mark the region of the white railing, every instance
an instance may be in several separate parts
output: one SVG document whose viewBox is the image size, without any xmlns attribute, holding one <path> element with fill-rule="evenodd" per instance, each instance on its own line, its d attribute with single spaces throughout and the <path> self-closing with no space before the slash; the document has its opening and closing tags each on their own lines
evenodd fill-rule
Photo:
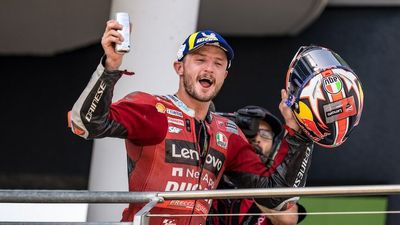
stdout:
<svg viewBox="0 0 400 225">
<path fill-rule="evenodd" d="M 148 202 L 135 216 L 133 223 L 135 225 L 148 225 L 149 212 L 156 204 L 165 200 L 198 199 L 210 198 L 215 199 L 260 198 L 277 197 L 306 196 L 356 196 L 379 195 L 400 194 L 400 185 L 367 185 L 365 186 L 347 186 L 325 187 L 284 188 L 260 189 L 211 190 L 209 191 L 163 192 L 110 192 L 88 191 L 70 191 L 48 190 L 0 190 L 0 203 L 141 203 Z M 63 222 L 0 222 L 0 225 L 7 224 L 20 225 L 24 224 L 29 225 L 43 224 L 48 225 L 63 225 L 80 224 L 88 225 L 111 224 L 132 224 L 132 222 L 109 222 L 105 223 L 99 222 L 72 222 L 74 223 Z"/>
</svg>

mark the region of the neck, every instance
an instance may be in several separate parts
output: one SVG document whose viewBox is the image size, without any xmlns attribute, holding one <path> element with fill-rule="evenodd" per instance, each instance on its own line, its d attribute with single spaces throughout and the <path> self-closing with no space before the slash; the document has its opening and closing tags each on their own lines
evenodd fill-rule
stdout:
<svg viewBox="0 0 400 225">
<path fill-rule="evenodd" d="M 204 120 L 207 114 L 209 108 L 210 102 L 211 101 L 205 102 L 199 101 L 193 98 L 186 93 L 178 90 L 176 96 L 187 106 L 195 111 L 195 119 L 198 120 Z"/>
</svg>

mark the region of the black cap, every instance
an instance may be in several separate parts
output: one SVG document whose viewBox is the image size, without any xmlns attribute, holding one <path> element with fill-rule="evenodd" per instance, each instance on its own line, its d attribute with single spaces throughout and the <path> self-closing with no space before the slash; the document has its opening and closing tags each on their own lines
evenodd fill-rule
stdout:
<svg viewBox="0 0 400 225">
<path fill-rule="evenodd" d="M 277 136 L 283 132 L 282 124 L 280 120 L 275 116 L 267 110 L 264 108 L 259 106 L 249 105 L 237 110 L 237 113 L 242 116 L 246 116 L 247 117 L 260 119 L 268 123 L 271 127 L 273 132 L 274 132 L 275 136 Z M 240 123 L 238 123 L 238 125 L 242 130 L 247 137 L 254 137 L 256 134 L 255 130 L 258 131 L 258 123 L 252 123 L 251 125 L 243 126 L 242 127 Z M 245 123 L 249 124 L 248 122 Z"/>
</svg>

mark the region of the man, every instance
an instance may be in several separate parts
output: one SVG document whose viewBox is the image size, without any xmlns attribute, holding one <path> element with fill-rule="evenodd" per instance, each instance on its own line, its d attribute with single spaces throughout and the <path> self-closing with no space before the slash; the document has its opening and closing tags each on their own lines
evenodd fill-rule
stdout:
<svg viewBox="0 0 400 225">
<path fill-rule="evenodd" d="M 128 158 L 129 191 L 157 191 L 211 190 L 216 188 L 225 170 L 237 174 L 237 181 L 242 183 L 241 187 L 276 187 L 292 185 L 296 182 L 304 183 L 304 179 L 297 179 L 297 174 L 301 168 L 301 163 L 294 163 L 302 160 L 313 144 L 296 133 L 299 128 L 294 118 L 286 122 L 292 133 L 281 143 L 291 157 L 281 163 L 281 173 L 270 174 L 265 166 L 253 151 L 242 133 L 232 121 L 217 115 L 213 115 L 208 111 L 211 99 L 215 97 L 222 86 L 234 55 L 232 48 L 220 35 L 212 31 L 203 31 L 192 34 L 185 40 L 178 52 L 177 60 L 173 65 L 179 79 L 179 87 L 176 95 L 155 96 L 141 92 L 134 92 L 115 103 L 111 102 L 114 85 L 125 72 L 119 70 L 123 56 L 115 52 L 114 45 L 121 43 L 122 37 L 117 30 L 123 29 L 116 21 L 109 20 L 102 39 L 102 45 L 105 55 L 90 81 L 72 109 L 70 126 L 74 133 L 88 139 L 107 137 L 116 137 L 125 139 Z M 151 210 L 152 214 L 168 214 L 172 216 L 150 217 L 150 224 L 170 224 L 180 225 L 205 223 L 206 216 L 181 217 L 172 215 L 181 214 L 207 214 L 211 204 L 210 200 L 203 199 L 199 200 L 188 200 L 166 201 L 157 205 Z M 145 204 L 131 204 L 123 213 L 122 221 L 131 221 L 134 215 Z M 287 198 L 271 198 L 260 200 L 259 204 L 271 208 L 284 204 Z"/>
<path fill-rule="evenodd" d="M 247 139 L 261 159 L 268 167 L 272 171 L 276 169 L 276 166 L 285 155 L 282 151 L 278 151 L 282 139 L 284 135 L 284 130 L 281 121 L 267 110 L 258 106 L 247 106 L 238 110 L 234 113 L 217 113 L 233 120 L 244 133 Z M 211 214 L 242 214 L 240 215 L 218 216 L 210 216 L 207 221 L 209 225 L 266 225 L 270 224 L 277 225 L 293 225 L 302 221 L 306 217 L 302 215 L 298 216 L 294 214 L 278 215 L 253 215 L 262 213 L 260 209 L 252 199 L 220 199 L 214 201 L 212 207 Z M 263 213 L 290 213 L 305 212 L 304 207 L 298 204 L 292 204 L 287 209 L 279 211 L 264 208 Z M 217 189 L 234 189 L 238 187 L 230 180 L 229 176 L 224 175 Z"/>
</svg>

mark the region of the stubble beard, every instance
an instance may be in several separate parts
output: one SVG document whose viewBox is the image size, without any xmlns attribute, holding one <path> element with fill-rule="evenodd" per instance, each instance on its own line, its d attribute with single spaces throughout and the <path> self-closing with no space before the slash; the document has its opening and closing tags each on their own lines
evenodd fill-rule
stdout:
<svg viewBox="0 0 400 225">
<path fill-rule="evenodd" d="M 209 96 L 205 95 L 201 95 L 201 93 L 197 93 L 195 89 L 195 84 L 191 80 L 187 78 L 189 76 L 184 76 L 184 80 L 183 78 L 184 84 L 184 88 L 187 94 L 193 98 L 194 99 L 201 102 L 208 102 L 212 100 L 218 93 L 221 87 L 216 87 L 215 91 L 210 95 Z"/>
</svg>

